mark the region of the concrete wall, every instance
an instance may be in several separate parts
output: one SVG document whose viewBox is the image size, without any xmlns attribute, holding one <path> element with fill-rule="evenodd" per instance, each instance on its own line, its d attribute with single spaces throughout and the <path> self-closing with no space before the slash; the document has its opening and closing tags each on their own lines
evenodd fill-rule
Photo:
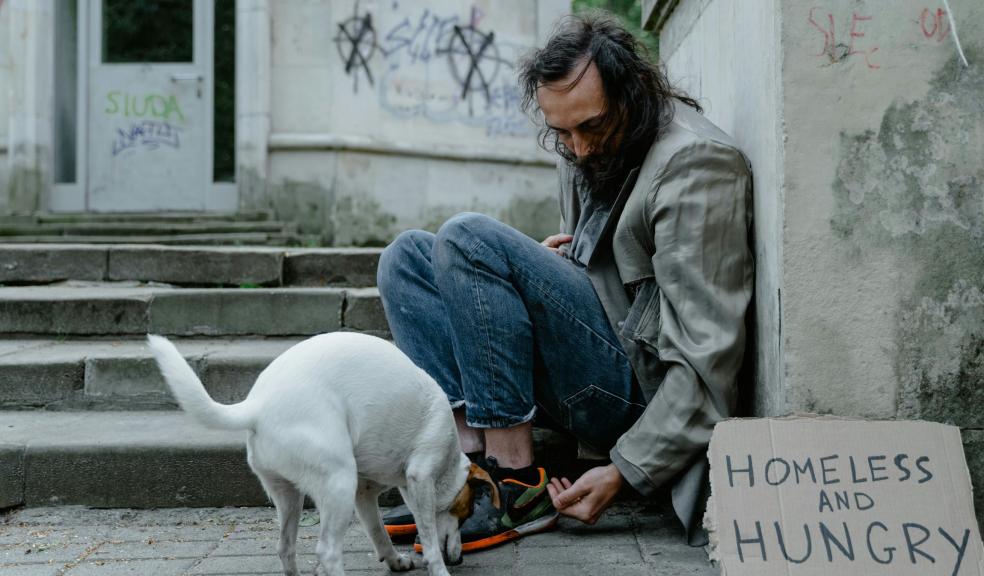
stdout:
<svg viewBox="0 0 984 576">
<path fill-rule="evenodd" d="M 941 0 L 776 2 L 782 29 L 777 53 L 770 54 L 756 37 L 764 32 L 754 27 L 741 32 L 742 43 L 730 43 L 730 33 L 749 17 L 718 6 L 722 1 L 682 0 L 662 29 L 661 40 L 670 45 L 671 69 L 696 76 L 698 92 L 709 100 L 709 115 L 737 134 L 756 162 L 757 216 L 762 209 L 762 163 L 755 158 L 757 142 L 779 142 L 778 173 L 765 175 L 778 186 L 778 230 L 757 223 L 758 242 L 776 242 L 776 247 L 759 247 L 759 306 L 771 279 L 781 291 L 781 322 L 763 325 L 767 318 L 759 311 L 759 329 L 781 339 L 778 367 L 758 384 L 758 414 L 806 411 L 872 418 L 912 418 L 945 422 L 961 426 L 974 481 L 979 519 L 984 517 L 984 267 L 984 35 L 984 5 L 974 0 L 950 0 L 951 16 Z M 756 98 L 736 116 L 718 108 L 730 108 L 748 88 L 769 94 L 772 84 L 742 71 L 762 60 L 781 62 L 780 103 L 757 129 L 741 116 L 761 114 Z M 969 66 L 963 66 L 954 34 L 958 31 Z M 747 125 L 758 135 L 741 134 Z M 696 14 L 687 25 L 683 14 Z M 772 249 L 779 259 L 768 260 Z"/>
<path fill-rule="evenodd" d="M 950 0 L 952 15 L 970 66 L 962 66 L 943 2 L 908 0 L 890 3 L 841 0 L 815 8 L 799 3 L 786 9 L 783 34 L 786 142 L 786 199 L 784 321 L 788 405 L 793 408 L 877 418 L 922 418 L 962 426 L 976 489 L 978 518 L 984 517 L 984 444 L 980 437 L 984 422 L 984 141 L 984 42 L 979 32 L 984 24 L 984 5 L 973 0 Z"/>
<path fill-rule="evenodd" d="M 267 195 L 280 216 L 299 222 L 306 230 L 324 234 L 324 242 L 337 245 L 384 245 L 401 231 L 410 228 L 421 228 L 435 231 L 450 216 L 465 210 L 485 213 L 511 224 L 533 237 L 540 239 L 556 232 L 559 220 L 556 173 L 553 168 L 475 161 L 444 160 L 344 151 L 285 151 L 272 153 L 270 169 L 273 180 Z"/>
<path fill-rule="evenodd" d="M 984 164 L 984 44 L 978 31 L 984 23 L 984 5 L 972 0 L 950 1 L 970 67 L 962 67 L 942 2 L 907 0 L 890 4 L 842 0 L 815 9 L 806 4 L 788 7 L 783 35 L 786 134 L 786 182 L 785 299 L 789 402 L 791 406 L 869 417 L 922 417 L 977 428 L 984 427 L 984 294 Z"/>
<path fill-rule="evenodd" d="M 11 62 L 12 56 L 9 49 L 10 35 L 10 25 L 9 10 L 5 0 L 0 0 L 0 197 L 7 188 L 8 175 L 9 117 L 10 108 L 9 104 L 11 80 Z"/>
<path fill-rule="evenodd" d="M 30 214 L 38 210 L 51 183 L 53 122 L 52 74 L 55 0 L 5 0 L 1 9 L 5 11 L 7 38 L 6 45 L 7 55 L 7 137 L 9 158 L 6 163 L 8 171 L 6 193 L 0 193 L 0 213 Z"/>
<path fill-rule="evenodd" d="M 296 218 L 310 238 L 336 243 L 383 244 L 407 227 L 434 227 L 446 217 L 461 210 L 480 210 L 502 218 L 535 237 L 556 231 L 558 216 L 554 159 L 536 145 L 536 129 L 520 110 L 515 68 L 522 53 L 544 41 L 556 19 L 570 11 L 570 0 L 440 1 L 400 0 L 243 0 L 236 6 L 240 18 L 255 17 L 240 29 L 239 54 L 239 136 L 250 140 L 237 143 L 241 208 L 272 208 L 283 218 Z M 13 144 L 0 177 L 11 182 L 0 196 L 0 213 L 26 213 L 47 209 L 51 175 L 51 40 L 55 0 L 0 0 L 0 136 Z"/>
<path fill-rule="evenodd" d="M 262 202 L 284 215 L 297 218 L 305 230 L 336 244 L 382 244 L 407 227 L 435 228 L 448 216 L 463 210 L 478 210 L 498 216 L 536 237 L 557 231 L 556 179 L 551 156 L 536 147 L 536 129 L 520 110 L 515 65 L 522 54 L 542 41 L 556 18 L 570 10 L 566 1 L 542 0 L 532 5 L 526 0 L 464 2 L 457 0 L 430 2 L 393 1 L 313 2 L 286 0 L 271 3 L 272 35 L 271 133 L 267 193 Z"/>
<path fill-rule="evenodd" d="M 755 378 L 745 378 L 742 399 L 744 407 L 758 413 L 777 413 L 785 409 L 781 385 L 782 377 L 779 305 L 782 287 L 782 194 L 781 101 L 782 87 L 779 81 L 780 53 L 779 47 L 780 15 L 776 0 L 696 0 L 680 3 L 666 21 L 660 40 L 660 51 L 671 82 L 696 97 L 705 109 L 705 115 L 737 140 L 753 165 L 756 273 L 755 328 L 752 334 L 754 345 L 748 359 L 752 364 L 747 372 Z"/>
</svg>

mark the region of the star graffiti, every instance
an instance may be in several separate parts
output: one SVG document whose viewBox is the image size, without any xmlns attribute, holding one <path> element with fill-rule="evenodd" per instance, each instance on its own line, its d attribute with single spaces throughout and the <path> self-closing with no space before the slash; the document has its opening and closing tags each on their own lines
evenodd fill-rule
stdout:
<svg viewBox="0 0 984 576">
<path fill-rule="evenodd" d="M 373 26 L 371 14 L 367 12 L 361 16 L 357 14 L 338 24 L 338 31 L 334 39 L 339 55 L 345 63 L 345 72 L 353 77 L 354 89 L 357 93 L 360 72 L 366 76 L 370 85 L 373 86 L 373 78 L 369 63 L 377 48 L 376 33 Z"/>
</svg>

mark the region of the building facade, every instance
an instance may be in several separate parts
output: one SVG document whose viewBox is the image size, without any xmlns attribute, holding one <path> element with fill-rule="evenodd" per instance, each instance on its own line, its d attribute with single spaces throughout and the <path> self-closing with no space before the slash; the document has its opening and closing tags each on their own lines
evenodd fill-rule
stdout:
<svg viewBox="0 0 984 576">
<path fill-rule="evenodd" d="M 186 0 L 170 2 L 115 0 L 0 0 L 0 155 L 0 214 L 51 212 L 225 212 L 269 210 L 329 244 L 381 244 L 408 226 L 433 228 L 456 211 L 476 210 L 492 214 L 535 236 L 556 230 L 556 184 L 551 157 L 536 145 L 536 127 L 520 112 L 515 67 L 524 52 L 543 41 L 556 20 L 569 11 L 569 2 L 554 0 L 461 1 L 361 0 Z"/>
</svg>

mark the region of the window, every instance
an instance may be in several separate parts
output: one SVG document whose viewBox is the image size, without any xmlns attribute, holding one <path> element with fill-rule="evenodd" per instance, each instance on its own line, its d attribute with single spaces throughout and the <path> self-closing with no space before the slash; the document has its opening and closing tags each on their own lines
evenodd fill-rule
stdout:
<svg viewBox="0 0 984 576">
<path fill-rule="evenodd" d="M 55 65 L 54 88 L 54 182 L 59 184 L 76 182 L 76 158 L 78 123 L 78 5 L 77 0 L 63 0 L 55 3 Z"/>
<path fill-rule="evenodd" d="M 235 176 L 235 37 L 236 19 L 235 0 L 215 0 L 214 35 L 214 113 L 213 180 L 217 182 L 234 182 Z"/>
<path fill-rule="evenodd" d="M 194 0 L 103 0 L 102 32 L 103 36 L 103 47 L 102 62 L 107 63 L 176 63 L 193 62 L 194 52 Z"/>
</svg>

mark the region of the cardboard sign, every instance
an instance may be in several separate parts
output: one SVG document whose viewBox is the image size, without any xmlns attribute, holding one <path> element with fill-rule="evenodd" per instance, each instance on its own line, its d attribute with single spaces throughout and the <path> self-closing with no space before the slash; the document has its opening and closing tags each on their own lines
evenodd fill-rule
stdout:
<svg viewBox="0 0 984 576">
<path fill-rule="evenodd" d="M 816 417 L 773 419 L 731 419 L 717 424 L 710 445 L 712 495 L 704 521 L 711 534 L 712 554 L 726 576 L 815 575 L 910 575 L 984 576 L 984 551 L 973 508 L 970 479 L 958 427 L 919 421 L 863 421 Z"/>
</svg>

